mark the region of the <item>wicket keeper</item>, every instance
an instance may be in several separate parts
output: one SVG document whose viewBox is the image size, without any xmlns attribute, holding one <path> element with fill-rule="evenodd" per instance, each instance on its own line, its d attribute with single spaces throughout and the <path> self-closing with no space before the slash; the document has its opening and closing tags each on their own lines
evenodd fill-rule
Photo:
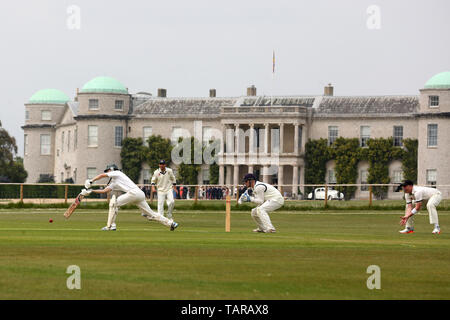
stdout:
<svg viewBox="0 0 450 320">
<path fill-rule="evenodd" d="M 438 216 L 436 207 L 438 206 L 442 199 L 441 193 L 438 189 L 429 187 L 415 186 L 411 180 L 406 180 L 397 187 L 396 191 L 403 190 L 405 192 L 406 208 L 406 214 L 401 219 L 400 225 L 405 225 L 405 229 L 398 232 L 405 234 L 414 232 L 414 215 L 420 211 L 424 200 L 428 200 L 426 205 L 429 215 L 430 224 L 434 224 L 433 234 L 440 234 L 440 229 L 438 221 Z"/>
<path fill-rule="evenodd" d="M 141 214 L 149 220 L 155 220 L 166 226 L 170 227 L 171 232 L 179 225 L 171 219 L 169 219 L 153 211 L 149 206 L 145 199 L 145 194 L 129 177 L 119 170 L 115 163 L 107 166 L 103 173 L 97 176 L 91 180 L 87 179 L 85 183 L 85 189 L 82 191 L 88 196 L 91 192 L 96 193 L 107 193 L 113 191 L 120 191 L 125 193 L 117 197 L 113 195 L 110 200 L 107 224 L 102 230 L 107 231 L 116 230 L 116 225 L 115 221 L 120 207 L 127 204 L 136 204 L 143 212 Z M 88 189 L 91 187 L 92 183 L 103 178 L 110 178 L 108 186 L 101 190 L 96 190 Z"/>
<path fill-rule="evenodd" d="M 167 218 L 172 219 L 172 213 L 174 206 L 174 202 L 173 191 L 172 189 L 176 187 L 176 179 L 171 168 L 166 168 L 166 164 L 165 160 L 160 160 L 159 165 L 159 169 L 155 170 L 152 177 L 151 181 L 152 187 L 152 192 L 156 192 L 155 185 L 157 189 L 158 209 L 158 213 L 164 217 L 164 201 L 166 201 L 168 208 L 167 214 Z"/>
<path fill-rule="evenodd" d="M 244 183 L 247 189 L 241 196 L 238 203 L 247 202 L 252 202 L 259 205 L 251 210 L 251 215 L 259 228 L 253 230 L 253 232 L 270 233 L 275 233 L 276 229 L 272 224 L 268 213 L 279 209 L 284 203 L 284 199 L 278 189 L 266 183 L 259 182 L 253 174 L 250 173 L 245 175 L 244 179 Z"/>
</svg>

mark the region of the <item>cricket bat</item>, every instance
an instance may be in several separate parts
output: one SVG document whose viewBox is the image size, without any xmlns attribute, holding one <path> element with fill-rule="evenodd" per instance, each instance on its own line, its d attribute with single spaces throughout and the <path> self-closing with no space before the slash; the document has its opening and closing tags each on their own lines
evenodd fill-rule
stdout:
<svg viewBox="0 0 450 320">
<path fill-rule="evenodd" d="M 80 193 L 75 199 L 75 200 L 71 205 L 66 211 L 64 214 L 64 216 L 67 220 L 70 217 L 79 205 L 85 196 Z"/>
</svg>

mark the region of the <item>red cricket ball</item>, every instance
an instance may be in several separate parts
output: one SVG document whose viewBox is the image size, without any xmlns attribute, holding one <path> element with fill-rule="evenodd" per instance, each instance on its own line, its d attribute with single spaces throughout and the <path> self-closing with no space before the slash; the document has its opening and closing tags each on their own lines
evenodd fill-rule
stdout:
<svg viewBox="0 0 450 320">
<path fill-rule="evenodd" d="M 49 223 L 52 223 L 54 221 L 51 219 L 49 219 Z"/>
</svg>

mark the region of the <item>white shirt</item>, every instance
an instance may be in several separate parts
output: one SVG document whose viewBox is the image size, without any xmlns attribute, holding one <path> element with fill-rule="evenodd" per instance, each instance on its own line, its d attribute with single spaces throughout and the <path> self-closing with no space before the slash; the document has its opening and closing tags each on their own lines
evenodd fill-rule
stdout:
<svg viewBox="0 0 450 320">
<path fill-rule="evenodd" d="M 282 204 L 284 203 L 284 199 L 279 190 L 269 184 L 256 181 L 254 186 L 253 189 L 253 196 L 250 198 L 252 203 L 253 202 L 260 204 L 268 200 L 273 200 L 281 203 Z"/>
<path fill-rule="evenodd" d="M 127 192 L 133 189 L 138 188 L 139 190 L 139 187 L 126 175 L 122 172 L 117 170 L 115 171 L 111 171 L 106 173 L 108 177 L 112 178 L 112 179 L 108 187 L 112 189 L 112 191 L 121 191 L 126 193 Z"/>
<path fill-rule="evenodd" d="M 165 171 L 163 172 L 159 169 L 155 170 L 151 180 L 151 184 L 157 186 L 157 191 L 166 193 L 172 190 L 174 184 L 176 184 L 176 179 L 171 168 L 165 168 Z"/>
<path fill-rule="evenodd" d="M 440 194 L 440 191 L 435 188 L 417 186 L 413 186 L 411 194 L 407 193 L 405 193 L 405 199 L 408 204 L 412 202 L 413 199 L 416 202 L 421 202 L 422 200 L 426 200 L 430 199 L 433 195 L 438 194 Z"/>
</svg>

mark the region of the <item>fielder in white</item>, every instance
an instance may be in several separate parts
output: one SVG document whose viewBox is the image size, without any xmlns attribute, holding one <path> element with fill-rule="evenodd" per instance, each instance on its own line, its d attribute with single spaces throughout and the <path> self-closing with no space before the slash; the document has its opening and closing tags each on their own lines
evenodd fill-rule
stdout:
<svg viewBox="0 0 450 320">
<path fill-rule="evenodd" d="M 91 192 L 96 193 L 104 193 L 120 191 L 125 193 L 117 197 L 113 195 L 110 200 L 107 224 L 102 230 L 107 231 L 116 230 L 116 225 L 115 221 L 120 207 L 127 204 L 136 204 L 142 211 L 142 215 L 149 220 L 155 220 L 166 226 L 170 227 L 171 232 L 179 225 L 177 223 L 153 211 L 149 206 L 145 199 L 145 194 L 131 179 L 118 169 L 116 165 L 112 164 L 107 166 L 103 173 L 90 180 L 86 180 L 85 185 L 86 189 L 82 191 L 84 195 L 89 195 Z M 103 178 L 110 178 L 108 186 L 101 190 L 96 190 L 88 189 L 91 187 L 92 183 Z"/>
<path fill-rule="evenodd" d="M 252 202 L 259 205 L 251 210 L 251 215 L 259 228 L 253 230 L 253 232 L 271 233 L 275 233 L 276 229 L 272 224 L 268 213 L 279 209 L 284 203 L 284 199 L 280 192 L 274 187 L 266 183 L 259 182 L 253 174 L 247 174 L 244 178 L 244 183 L 247 189 L 241 196 L 238 203 L 247 202 Z"/>
<path fill-rule="evenodd" d="M 155 170 L 152 177 L 151 181 L 152 187 L 152 192 L 157 192 L 158 206 L 158 213 L 164 217 L 164 202 L 166 201 L 168 208 L 167 214 L 167 218 L 172 219 L 172 214 L 174 206 L 173 189 L 176 185 L 176 179 L 171 168 L 166 168 L 166 164 L 164 160 L 159 161 L 159 169 Z M 157 190 L 154 189 L 156 185 Z"/>
<path fill-rule="evenodd" d="M 406 207 L 406 213 L 401 219 L 400 224 L 405 225 L 405 229 L 398 232 L 405 234 L 414 233 L 414 215 L 418 213 L 422 207 L 422 203 L 424 200 L 428 200 L 426 205 L 429 215 L 430 224 L 434 224 L 433 234 L 440 234 L 440 229 L 438 220 L 438 216 L 436 208 L 442 200 L 441 192 L 435 188 L 415 186 L 411 180 L 407 180 L 398 186 L 397 191 L 401 191 L 402 187 L 405 193 Z"/>
</svg>

